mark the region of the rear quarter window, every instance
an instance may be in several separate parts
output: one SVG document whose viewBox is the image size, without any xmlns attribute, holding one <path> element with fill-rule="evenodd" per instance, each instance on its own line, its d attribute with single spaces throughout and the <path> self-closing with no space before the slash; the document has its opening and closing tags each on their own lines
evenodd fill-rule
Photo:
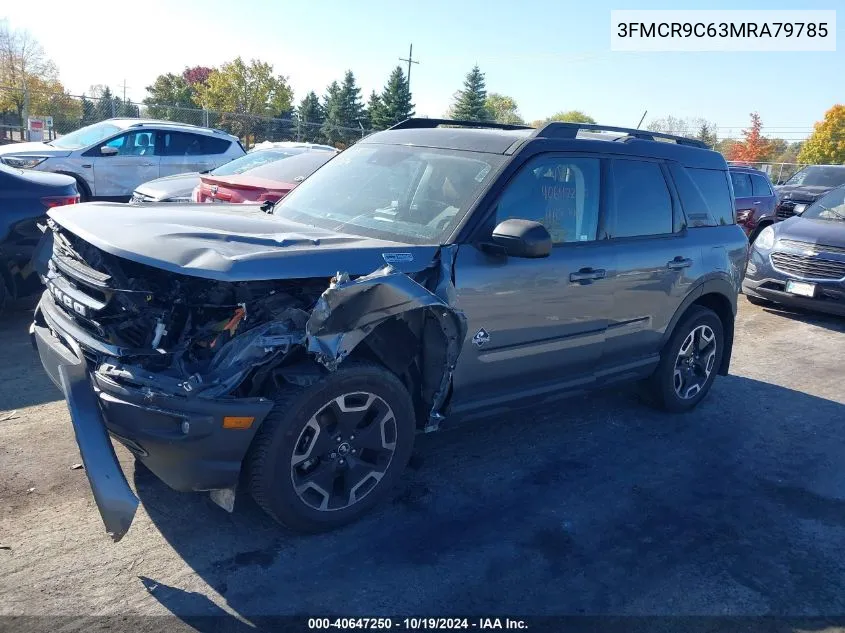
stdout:
<svg viewBox="0 0 845 633">
<path fill-rule="evenodd" d="M 768 180 L 765 176 L 755 174 L 751 174 L 750 177 L 753 190 L 753 195 L 758 196 L 772 196 L 773 194 L 771 187 Z"/>
<path fill-rule="evenodd" d="M 734 200 L 727 171 L 696 168 L 687 168 L 673 163 L 670 168 L 689 227 L 717 226 L 735 224 Z"/>
</svg>

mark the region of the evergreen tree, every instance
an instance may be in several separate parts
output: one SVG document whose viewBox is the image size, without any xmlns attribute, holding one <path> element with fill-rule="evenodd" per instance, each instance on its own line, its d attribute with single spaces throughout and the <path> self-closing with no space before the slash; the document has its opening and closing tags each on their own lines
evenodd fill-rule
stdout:
<svg viewBox="0 0 845 633">
<path fill-rule="evenodd" d="M 716 146 L 717 140 L 715 133 L 707 122 L 701 122 L 696 138 L 705 143 L 708 147 L 713 148 Z"/>
<path fill-rule="evenodd" d="M 82 111 L 81 126 L 86 126 L 94 123 L 97 121 L 95 111 L 96 109 L 94 104 L 87 97 L 83 95 L 80 102 Z"/>
<path fill-rule="evenodd" d="M 379 117 L 373 121 L 375 129 L 386 129 L 414 115 L 414 106 L 412 102 L 408 83 L 401 66 L 396 66 L 390 76 L 380 98 L 382 106 L 379 112 Z"/>
<path fill-rule="evenodd" d="M 345 74 L 338 96 L 339 111 L 341 126 L 348 129 L 342 130 L 342 140 L 347 144 L 351 144 L 360 137 L 360 125 L 364 120 L 365 109 L 361 97 L 361 90 L 357 85 L 353 72 L 349 69 Z"/>
<path fill-rule="evenodd" d="M 310 142 L 317 142 L 321 140 L 320 128 L 324 121 L 323 109 L 315 92 L 311 91 L 301 100 L 299 105 L 296 110 L 296 130 L 297 138 Z"/>
<path fill-rule="evenodd" d="M 476 64 L 466 76 L 463 89 L 458 91 L 455 102 L 451 110 L 452 116 L 456 119 L 474 121 L 487 121 L 491 119 L 490 113 L 485 106 L 487 98 L 485 76 Z"/>
<path fill-rule="evenodd" d="M 324 118 L 321 130 L 323 139 L 329 144 L 334 145 L 342 140 L 342 115 L 340 105 L 340 93 L 341 89 L 336 80 L 327 89 L 326 93 L 323 97 L 322 111 Z"/>
<path fill-rule="evenodd" d="M 118 110 L 114 95 L 112 93 L 109 87 L 105 86 L 100 92 L 99 97 L 95 107 L 95 120 L 100 121 L 118 116 Z"/>
<path fill-rule="evenodd" d="M 373 130 L 379 130 L 384 129 L 382 122 L 384 117 L 383 113 L 384 107 L 380 96 L 374 89 L 370 95 L 366 110 L 364 126 L 368 129 Z"/>
</svg>

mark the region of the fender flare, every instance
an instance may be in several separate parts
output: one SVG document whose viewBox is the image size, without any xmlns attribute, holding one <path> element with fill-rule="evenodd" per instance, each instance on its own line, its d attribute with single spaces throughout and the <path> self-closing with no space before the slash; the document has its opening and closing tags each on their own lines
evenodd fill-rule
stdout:
<svg viewBox="0 0 845 633">
<path fill-rule="evenodd" d="M 87 179 L 80 174 L 68 171 L 58 170 L 52 173 L 54 173 L 66 175 L 74 178 L 77 183 L 77 188 L 83 187 L 86 191 L 79 191 L 80 197 L 85 198 L 86 196 L 90 199 L 93 195 L 92 190 L 92 185 L 87 180 Z"/>
<path fill-rule="evenodd" d="M 677 325 L 689 308 L 702 297 L 709 294 L 714 294 L 722 296 L 729 302 L 731 310 L 731 324 L 724 324 L 725 348 L 719 370 L 719 375 L 727 375 L 731 357 L 734 338 L 734 331 L 733 324 L 737 310 L 737 297 L 736 286 L 726 277 L 720 276 L 702 281 L 691 290 L 675 312 L 664 333 L 661 343 L 661 348 L 666 344 L 674 332 Z"/>
</svg>

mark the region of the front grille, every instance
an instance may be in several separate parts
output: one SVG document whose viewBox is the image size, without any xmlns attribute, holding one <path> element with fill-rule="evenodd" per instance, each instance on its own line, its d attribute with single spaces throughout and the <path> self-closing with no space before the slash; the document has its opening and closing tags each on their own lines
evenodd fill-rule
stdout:
<svg viewBox="0 0 845 633">
<path fill-rule="evenodd" d="M 130 204 L 142 204 L 150 201 L 154 198 L 138 192 L 134 192 L 130 200 Z"/>
<path fill-rule="evenodd" d="M 845 255 L 845 247 L 821 244 L 794 240 L 783 239 L 779 241 L 779 245 L 783 247 L 798 249 L 804 251 L 810 250 L 816 253 L 832 253 Z"/>
<path fill-rule="evenodd" d="M 827 259 L 822 259 L 816 256 L 795 254 L 783 252 L 775 252 L 770 256 L 773 267 L 783 273 L 806 278 L 832 280 L 837 280 L 845 278 L 845 261 L 838 261 Z"/>
<path fill-rule="evenodd" d="M 783 201 L 776 207 L 776 217 L 781 220 L 791 218 L 794 214 L 795 201 Z"/>
</svg>

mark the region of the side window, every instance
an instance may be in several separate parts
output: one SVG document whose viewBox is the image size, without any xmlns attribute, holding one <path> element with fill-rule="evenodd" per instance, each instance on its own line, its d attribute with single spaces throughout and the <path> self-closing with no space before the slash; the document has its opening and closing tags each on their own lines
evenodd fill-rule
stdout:
<svg viewBox="0 0 845 633">
<path fill-rule="evenodd" d="M 756 196 L 772 196 L 773 194 L 768 181 L 764 176 L 756 174 L 751 174 L 750 177 L 752 185 L 753 195 Z"/>
<path fill-rule="evenodd" d="M 154 153 L 155 143 L 155 133 L 150 131 L 139 131 L 135 132 L 130 132 L 119 136 L 109 141 L 104 145 L 117 149 L 120 156 L 147 156 Z"/>
<path fill-rule="evenodd" d="M 612 183 L 613 201 L 609 226 L 610 238 L 617 238 L 668 234 L 673 232 L 673 211 L 671 197 L 665 178 L 659 164 L 645 161 L 616 159 L 612 161 Z"/>
<path fill-rule="evenodd" d="M 599 159 L 547 155 L 531 159 L 507 185 L 498 202 L 496 214 L 497 223 L 512 218 L 531 220 L 542 223 L 548 230 L 555 244 L 595 240 L 597 232 L 600 184 L 600 163 Z"/>
<path fill-rule="evenodd" d="M 731 197 L 728 182 L 728 178 L 724 171 L 696 168 L 685 168 L 679 165 L 671 164 L 670 170 L 678 191 L 685 214 L 690 225 L 694 227 L 723 225 L 735 223 L 734 210 L 734 201 Z"/>
<path fill-rule="evenodd" d="M 164 132 L 163 148 L 163 156 L 200 156 L 209 153 L 204 151 L 205 136 L 181 132 Z"/>
<path fill-rule="evenodd" d="M 229 148 L 232 143 L 228 140 L 211 136 L 202 136 L 201 147 L 202 145 L 203 154 L 212 155 L 225 153 Z"/>
<path fill-rule="evenodd" d="M 735 172 L 731 171 L 730 174 L 734 191 L 734 196 L 738 198 L 752 196 L 752 186 L 748 174 Z"/>
</svg>

